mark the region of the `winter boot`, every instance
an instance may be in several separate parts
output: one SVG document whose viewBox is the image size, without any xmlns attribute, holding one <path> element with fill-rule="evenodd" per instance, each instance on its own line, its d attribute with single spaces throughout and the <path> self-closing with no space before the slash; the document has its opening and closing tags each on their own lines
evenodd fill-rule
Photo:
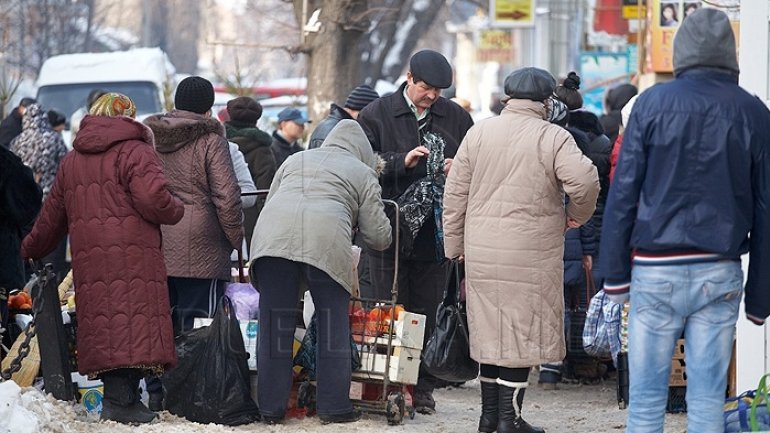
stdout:
<svg viewBox="0 0 770 433">
<path fill-rule="evenodd" d="M 499 415 L 498 417 L 499 405 L 499 386 L 495 379 L 479 376 L 481 388 L 482 412 L 480 418 L 478 430 L 479 433 L 492 433 L 497 430 Z"/>
<path fill-rule="evenodd" d="M 125 424 L 138 424 L 149 423 L 156 419 L 157 415 L 142 404 L 139 398 L 138 385 L 140 374 L 138 370 L 130 369 L 119 369 L 102 374 L 102 379 L 104 386 L 103 406 L 101 416 L 101 420 L 110 420 Z"/>
<path fill-rule="evenodd" d="M 561 382 L 562 378 L 561 372 L 562 364 L 560 361 L 555 363 L 541 364 L 539 368 L 539 377 L 538 384 L 540 384 L 543 389 L 549 390 L 553 390 L 557 389 L 557 384 Z"/>
<path fill-rule="evenodd" d="M 148 406 L 149 410 L 156 412 L 160 412 L 164 410 L 163 406 L 164 400 L 163 391 L 157 392 L 149 393 Z"/>
<path fill-rule="evenodd" d="M 498 378 L 499 390 L 499 421 L 497 427 L 497 433 L 545 433 L 544 429 L 532 426 L 522 419 L 521 414 L 524 393 L 527 386 L 526 382 L 519 383 L 504 381 Z"/>
</svg>

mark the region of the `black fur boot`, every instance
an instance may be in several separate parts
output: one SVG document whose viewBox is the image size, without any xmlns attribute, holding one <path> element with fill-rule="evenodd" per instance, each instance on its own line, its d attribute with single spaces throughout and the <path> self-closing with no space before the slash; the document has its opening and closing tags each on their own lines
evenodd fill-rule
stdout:
<svg viewBox="0 0 770 433">
<path fill-rule="evenodd" d="M 498 387 L 499 391 L 499 421 L 497 427 L 497 433 L 545 433 L 544 429 L 532 426 L 522 419 L 521 412 L 524 394 L 527 384 L 509 383 L 504 384 L 500 383 Z"/>
<path fill-rule="evenodd" d="M 480 418 L 478 430 L 479 433 L 492 433 L 496 431 L 498 426 L 499 396 L 499 386 L 495 379 L 488 378 L 480 376 L 481 389 L 482 411 Z"/>
</svg>

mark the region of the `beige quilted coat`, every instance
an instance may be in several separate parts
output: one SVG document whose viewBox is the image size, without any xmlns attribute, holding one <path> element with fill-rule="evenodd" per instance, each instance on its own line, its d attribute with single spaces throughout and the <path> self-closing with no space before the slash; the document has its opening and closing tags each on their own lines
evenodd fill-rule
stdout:
<svg viewBox="0 0 770 433">
<path fill-rule="evenodd" d="M 545 110 L 542 103 L 526 100 L 510 100 L 500 116 L 480 121 L 468 131 L 453 162 L 446 184 L 443 213 L 446 256 L 452 258 L 465 254 L 467 302 L 472 358 L 481 363 L 511 368 L 529 367 L 551 361 L 561 361 L 565 355 L 563 323 L 563 253 L 565 220 L 568 216 L 583 224 L 592 216 L 599 190 L 597 171 L 589 159 L 583 155 L 568 132 L 543 120 Z M 564 206 L 564 192 L 570 197 L 569 206 Z"/>
<path fill-rule="evenodd" d="M 159 156 L 163 164 L 169 190 L 184 203 L 185 210 L 184 217 L 178 224 L 171 226 L 162 226 L 164 253 L 168 275 L 174 277 L 230 280 L 230 255 L 233 249 L 241 246 L 243 238 L 240 191 L 230 155 L 228 142 L 224 135 L 224 127 L 215 119 L 203 115 L 181 110 L 175 110 L 167 114 L 152 116 L 144 121 L 153 131 Z"/>
</svg>

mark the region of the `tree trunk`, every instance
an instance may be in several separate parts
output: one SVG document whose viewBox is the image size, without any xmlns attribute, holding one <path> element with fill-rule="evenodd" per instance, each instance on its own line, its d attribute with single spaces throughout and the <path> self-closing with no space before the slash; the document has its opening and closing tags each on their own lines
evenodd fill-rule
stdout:
<svg viewBox="0 0 770 433">
<path fill-rule="evenodd" d="M 308 67 L 307 76 L 308 111 L 311 119 L 320 120 L 327 114 L 331 102 L 342 104 L 351 90 L 359 84 L 359 71 L 360 59 L 358 55 L 359 42 L 368 25 L 363 14 L 367 9 L 367 0 L 325 0 L 320 3 L 321 12 L 319 18 L 321 26 L 317 33 L 309 33 L 304 44 L 308 58 L 307 63 Z M 314 8 L 308 7 L 306 20 L 313 14 Z"/>
</svg>

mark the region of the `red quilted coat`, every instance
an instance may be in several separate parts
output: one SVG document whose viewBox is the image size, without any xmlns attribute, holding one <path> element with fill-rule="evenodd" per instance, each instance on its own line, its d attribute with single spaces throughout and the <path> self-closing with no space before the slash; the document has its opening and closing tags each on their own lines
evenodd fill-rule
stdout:
<svg viewBox="0 0 770 433">
<path fill-rule="evenodd" d="M 78 365 L 80 373 L 92 376 L 108 370 L 127 367 L 142 368 L 158 372 L 175 366 L 176 358 L 164 261 L 160 224 L 176 224 L 183 217 L 184 209 L 180 201 L 169 192 L 159 159 L 155 151 L 152 132 L 142 124 L 126 117 L 85 116 L 73 145 L 74 150 L 63 159 L 50 194 L 32 231 L 22 242 L 23 257 L 40 258 L 50 253 L 69 231 L 71 241 L 72 261 L 78 320 Z"/>
</svg>

